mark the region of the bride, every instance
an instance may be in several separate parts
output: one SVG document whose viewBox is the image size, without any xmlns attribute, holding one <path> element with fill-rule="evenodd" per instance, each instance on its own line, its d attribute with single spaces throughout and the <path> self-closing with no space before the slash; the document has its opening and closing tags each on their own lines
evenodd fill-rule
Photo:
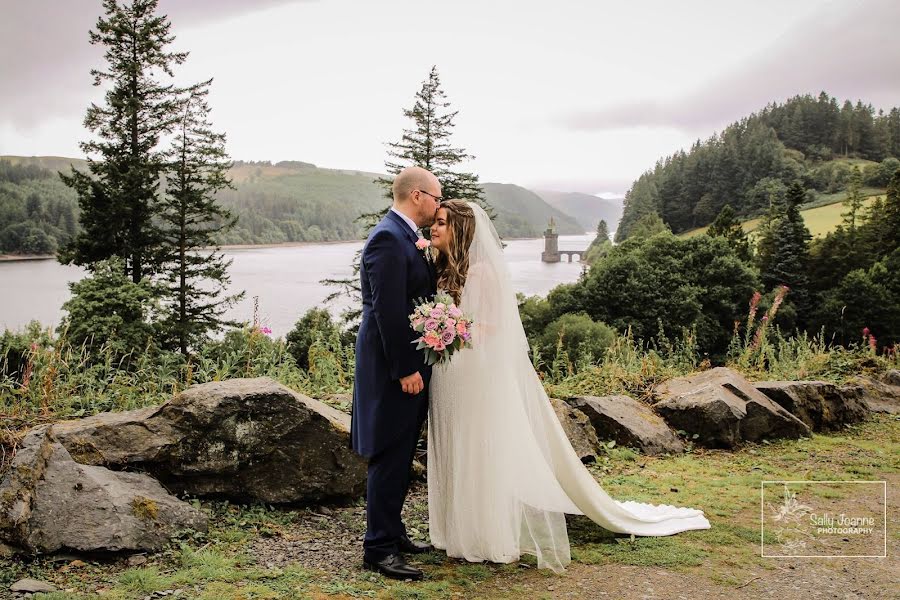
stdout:
<svg viewBox="0 0 900 600">
<path fill-rule="evenodd" d="M 583 465 L 565 435 L 529 358 L 529 350 L 499 238 L 486 212 L 475 203 L 454 200 L 441 203 L 431 229 L 432 246 L 437 251 L 438 287 L 454 297 L 459 307 L 474 320 L 473 347 L 456 353 L 448 364 L 435 367 L 431 381 L 427 464 L 430 536 L 434 545 L 451 556 L 473 561 L 513 562 L 523 553 L 536 555 L 539 567 L 562 571 L 571 558 L 564 514 L 583 514 L 612 532 L 645 536 L 665 536 L 688 530 L 711 527 L 701 510 L 612 500 Z"/>
</svg>

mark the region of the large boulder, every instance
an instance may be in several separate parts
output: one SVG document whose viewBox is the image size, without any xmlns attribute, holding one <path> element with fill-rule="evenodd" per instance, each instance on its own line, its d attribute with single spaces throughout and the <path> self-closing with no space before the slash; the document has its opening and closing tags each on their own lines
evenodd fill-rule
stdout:
<svg viewBox="0 0 900 600">
<path fill-rule="evenodd" d="M 587 462 L 595 459 L 600 443 L 588 417 L 582 412 L 572 408 L 564 401 L 553 398 L 551 403 L 567 437 L 581 460 Z"/>
<path fill-rule="evenodd" d="M 759 391 L 741 375 L 722 366 L 703 372 L 670 380 L 657 385 L 652 392 L 658 400 L 652 407 L 674 428 L 686 432 L 701 445 L 714 448 L 732 448 L 743 442 L 753 442 L 775 438 L 797 438 L 810 435 L 810 430 L 807 425 Z"/>
<path fill-rule="evenodd" d="M 365 490 L 367 463 L 350 449 L 349 436 L 350 417 L 318 401 L 299 394 L 268 378 L 236 379 L 193 386 L 159 407 L 118 413 L 107 413 L 54 425 L 54 434 L 77 461 L 118 469 L 134 469 L 150 473 L 170 489 L 193 495 L 225 497 L 244 502 L 259 501 L 268 503 L 313 502 L 334 499 L 359 497 Z"/>
<path fill-rule="evenodd" d="M 0 485 L 0 537 L 11 546 L 33 553 L 50 553 L 63 549 L 91 552 L 102 551 L 157 551 L 162 549 L 176 531 L 188 528 L 203 531 L 207 530 L 207 520 L 203 513 L 171 495 L 154 479 L 145 474 L 112 471 L 103 467 L 82 465 L 75 462 L 65 448 L 53 438 L 51 426 L 41 426 L 28 433 Z"/>
<path fill-rule="evenodd" d="M 765 381 L 754 383 L 756 388 L 779 405 L 801 420 L 814 431 L 836 430 L 846 425 L 864 420 L 868 414 L 868 407 L 857 392 L 853 390 L 843 390 L 834 384 L 820 381 Z"/>
<path fill-rule="evenodd" d="M 849 396 L 854 395 L 860 398 L 870 411 L 891 414 L 900 414 L 900 385 L 893 385 L 895 371 L 890 371 L 880 381 L 866 376 L 857 376 L 841 387 L 841 393 Z"/>
<path fill-rule="evenodd" d="M 645 404 L 623 395 L 598 397 L 588 396 L 572 397 L 566 400 L 572 407 L 585 414 L 590 421 L 598 437 L 602 440 L 613 440 L 620 446 L 637 448 L 646 454 L 655 455 L 671 453 L 675 454 L 684 452 L 683 443 L 661 417 L 656 414 Z"/>
</svg>

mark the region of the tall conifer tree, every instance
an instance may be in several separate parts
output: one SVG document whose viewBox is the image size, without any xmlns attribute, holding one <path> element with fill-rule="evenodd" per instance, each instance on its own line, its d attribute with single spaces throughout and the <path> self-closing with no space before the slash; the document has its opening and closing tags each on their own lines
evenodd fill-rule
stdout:
<svg viewBox="0 0 900 600">
<path fill-rule="evenodd" d="M 216 240 L 219 234 L 233 227 L 237 221 L 236 217 L 216 203 L 215 192 L 232 187 L 227 172 L 231 165 L 225 149 L 225 135 L 214 131 L 207 117 L 210 111 L 207 100 L 211 80 L 192 87 L 182 104 L 182 115 L 170 153 L 170 165 L 165 193 L 161 203 L 161 231 L 163 238 L 160 285 L 163 297 L 164 318 L 159 323 L 164 344 L 176 348 L 185 355 L 212 330 L 239 324 L 223 317 L 225 311 L 243 296 L 243 292 L 236 295 L 222 296 L 230 280 L 227 270 L 231 263 L 219 250 Z"/>
<path fill-rule="evenodd" d="M 78 193 L 82 231 L 61 253 L 61 261 L 90 267 L 96 262 L 115 256 L 122 257 L 125 273 L 135 282 L 156 271 L 160 237 L 151 221 L 157 205 L 159 179 L 166 165 L 164 152 L 159 146 L 160 138 L 172 132 L 179 117 L 179 88 L 159 80 L 165 76 L 171 79 L 173 66 L 183 62 L 188 54 L 168 50 L 173 40 L 168 19 L 156 14 L 158 0 L 133 0 L 127 4 L 114 0 L 103 0 L 105 15 L 98 20 L 95 30 L 90 32 L 90 43 L 105 46 L 106 69 L 92 69 L 95 87 L 108 84 L 103 105 L 92 104 L 87 111 L 84 124 L 95 135 L 95 139 L 80 144 L 88 159 L 88 173 L 74 171 L 62 176 L 64 181 Z"/>
<path fill-rule="evenodd" d="M 404 109 L 403 114 L 413 121 L 412 128 L 404 130 L 399 142 L 388 143 L 389 157 L 384 165 L 390 176 L 378 178 L 375 182 L 383 186 L 387 202 L 385 208 L 375 213 L 364 214 L 360 218 L 367 232 L 378 223 L 389 210 L 392 197 L 391 188 L 394 176 L 408 166 L 419 166 L 432 172 L 441 184 L 443 197 L 450 199 L 460 199 L 478 202 L 493 218 L 493 211 L 484 198 L 483 191 L 475 174 L 457 170 L 458 166 L 474 157 L 461 148 L 454 147 L 451 142 L 452 131 L 458 111 L 452 111 L 441 86 L 436 66 L 434 66 L 416 94 L 412 108 Z M 340 288 L 330 295 L 328 301 L 345 294 L 349 296 L 355 308 L 360 304 L 360 284 L 358 276 L 360 256 L 359 252 L 354 259 L 354 274 L 352 278 L 339 280 L 331 279 L 323 280 L 324 284 Z M 348 322 L 355 322 L 361 314 L 359 307 L 347 311 L 344 316 Z"/>
</svg>

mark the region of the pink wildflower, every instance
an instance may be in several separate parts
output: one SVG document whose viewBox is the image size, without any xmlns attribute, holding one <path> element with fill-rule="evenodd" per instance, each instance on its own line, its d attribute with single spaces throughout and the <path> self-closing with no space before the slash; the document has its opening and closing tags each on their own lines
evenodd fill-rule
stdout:
<svg viewBox="0 0 900 600">
<path fill-rule="evenodd" d="M 270 335 L 272 332 L 271 328 L 265 326 L 260 329 L 261 333 L 262 333 L 266 335 Z"/>
<path fill-rule="evenodd" d="M 870 331 L 868 327 L 864 327 L 862 333 L 864 338 L 868 338 L 870 334 Z"/>
<path fill-rule="evenodd" d="M 871 335 L 869 337 L 869 344 L 870 348 L 873 352 L 877 350 L 877 344 L 875 336 Z"/>
</svg>

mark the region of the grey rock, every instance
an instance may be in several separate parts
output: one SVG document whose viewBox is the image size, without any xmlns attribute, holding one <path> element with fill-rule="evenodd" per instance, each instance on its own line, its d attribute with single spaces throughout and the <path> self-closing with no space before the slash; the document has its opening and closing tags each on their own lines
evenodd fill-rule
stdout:
<svg viewBox="0 0 900 600">
<path fill-rule="evenodd" d="M 873 412 L 893 414 L 900 414 L 900 386 L 892 385 L 893 377 L 890 372 L 881 381 L 864 376 L 859 376 L 852 379 L 840 388 L 842 394 L 858 396 L 865 405 Z"/>
<path fill-rule="evenodd" d="M 0 484 L 0 534 L 6 542 L 29 553 L 51 553 L 63 549 L 82 551 L 161 550 L 177 530 L 188 528 L 205 531 L 207 527 L 206 517 L 188 504 L 172 496 L 151 477 L 143 474 L 112 471 L 103 467 L 83 465 L 74 462 L 66 449 L 53 438 L 51 426 L 43 426 L 31 431 L 25 438 L 6 476 Z"/>
<path fill-rule="evenodd" d="M 54 425 L 54 434 L 78 462 L 106 466 L 113 469 L 136 469 L 152 474 L 169 489 L 193 495 L 225 497 L 244 502 L 257 501 L 270 503 L 315 502 L 330 499 L 361 496 L 365 489 L 367 463 L 350 449 L 349 438 L 350 417 L 318 401 L 299 394 L 268 378 L 236 379 L 193 386 L 159 407 L 118 413 L 107 413 Z"/>
<path fill-rule="evenodd" d="M 820 381 L 768 381 L 754 383 L 757 389 L 805 423 L 814 431 L 837 430 L 848 424 L 859 422 L 865 419 L 869 412 L 866 404 L 855 390 L 843 390 L 834 384 Z"/>
<path fill-rule="evenodd" d="M 666 381 L 653 388 L 653 394 L 659 400 L 652 406 L 674 429 L 684 431 L 696 439 L 698 444 L 714 448 L 733 448 L 745 441 L 752 442 L 776 438 L 797 438 L 810 435 L 810 430 L 807 425 L 759 391 L 741 375 L 725 367 L 719 367 L 707 371 Z"/>
<path fill-rule="evenodd" d="M 684 451 L 683 443 L 661 417 L 656 414 L 645 404 L 623 395 L 598 397 L 584 396 L 568 398 L 567 402 L 574 408 L 586 414 L 600 440 L 614 440 L 618 445 L 640 449 L 645 454 L 656 455 L 670 453 L 678 454 Z"/>
<path fill-rule="evenodd" d="M 32 579 L 26 578 L 18 581 L 12 585 L 9 589 L 14 592 L 23 593 L 53 592 L 58 590 L 58 588 L 49 583 Z"/>
<path fill-rule="evenodd" d="M 557 399 L 551 399 L 551 403 L 565 433 L 580 459 L 584 460 L 596 457 L 600 443 L 588 417 L 579 410 L 573 408 L 564 401 Z"/>
</svg>

